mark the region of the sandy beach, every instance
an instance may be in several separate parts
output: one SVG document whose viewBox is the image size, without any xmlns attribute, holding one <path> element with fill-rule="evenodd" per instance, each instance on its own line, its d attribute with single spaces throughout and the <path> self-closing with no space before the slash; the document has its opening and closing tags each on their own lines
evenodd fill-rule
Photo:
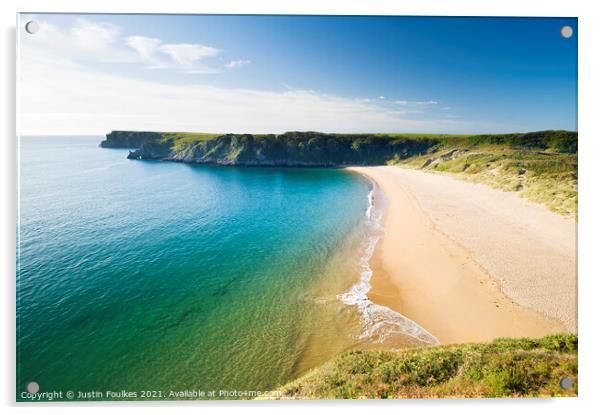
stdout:
<svg viewBox="0 0 602 415">
<path fill-rule="evenodd" d="M 501 192 L 482 185 L 462 181 L 446 175 L 431 174 L 397 167 L 350 167 L 349 170 L 374 179 L 388 201 L 384 235 L 371 261 L 374 272 L 370 297 L 373 302 L 390 307 L 418 323 L 445 344 L 487 340 L 499 337 L 536 337 L 563 331 L 576 332 L 576 222 L 548 211 L 545 207 L 530 202 L 513 193 Z"/>
</svg>

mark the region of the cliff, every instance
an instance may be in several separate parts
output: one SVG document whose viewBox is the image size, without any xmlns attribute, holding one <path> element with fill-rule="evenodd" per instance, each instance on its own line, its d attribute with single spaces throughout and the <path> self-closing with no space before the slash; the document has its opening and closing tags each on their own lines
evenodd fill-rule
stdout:
<svg viewBox="0 0 602 415">
<path fill-rule="evenodd" d="M 316 132 L 289 132 L 279 135 L 179 133 L 112 131 L 100 145 L 106 148 L 123 148 L 136 149 L 127 156 L 131 159 L 167 160 L 203 164 L 258 166 L 330 166 L 353 165 L 377 165 L 435 152 L 443 148 L 462 146 L 474 147 L 492 145 L 574 153 L 577 149 L 577 133 L 565 131 L 547 131 L 522 134 L 478 135 L 362 134 L 331 134 Z"/>
<path fill-rule="evenodd" d="M 100 147 L 107 148 L 122 148 L 137 149 L 146 143 L 160 141 L 163 133 L 153 132 L 145 132 L 123 131 L 113 131 L 106 135 L 106 139 L 100 143 Z"/>
</svg>

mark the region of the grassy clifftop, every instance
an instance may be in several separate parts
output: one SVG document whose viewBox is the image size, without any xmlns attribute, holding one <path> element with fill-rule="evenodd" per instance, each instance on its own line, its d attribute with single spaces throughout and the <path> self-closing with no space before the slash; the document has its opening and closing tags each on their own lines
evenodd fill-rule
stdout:
<svg viewBox="0 0 602 415">
<path fill-rule="evenodd" d="M 507 146 L 520 149 L 574 153 L 577 149 L 577 133 L 562 131 L 548 131 L 520 134 L 484 135 L 471 135 L 385 134 L 332 134 L 316 132 L 289 132 L 282 134 L 221 134 L 112 131 L 100 145 L 104 147 L 137 148 L 130 157 L 144 159 L 163 159 L 201 163 L 271 165 L 305 165 L 382 164 L 453 147 Z"/>
<path fill-rule="evenodd" d="M 138 134 L 148 138 L 128 157 L 136 159 L 158 159 L 209 164 L 277 166 L 334 166 L 356 164 L 383 164 L 394 158 L 401 159 L 414 155 L 422 154 L 437 143 L 436 139 L 430 137 L 412 138 L 400 136 L 391 136 L 364 134 L 329 134 L 314 132 L 290 132 L 278 135 L 272 134 L 225 134 L 221 135 L 184 133 L 138 133 L 113 131 L 100 146 L 131 148 L 132 134 Z"/>
<path fill-rule="evenodd" d="M 309 372 L 304 376 L 278 389 L 281 398 L 313 399 L 469 397 L 577 396 L 577 355 L 578 343 L 577 336 L 570 334 L 559 334 L 538 339 L 500 339 L 487 343 L 442 346 L 402 351 L 362 351 L 348 352 Z M 562 378 L 570 378 L 574 384 L 568 389 L 563 389 L 560 384 Z"/>
</svg>

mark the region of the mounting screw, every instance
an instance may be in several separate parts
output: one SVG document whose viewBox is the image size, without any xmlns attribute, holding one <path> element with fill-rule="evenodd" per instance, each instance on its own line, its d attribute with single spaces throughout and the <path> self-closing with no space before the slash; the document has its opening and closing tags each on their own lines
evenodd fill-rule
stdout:
<svg viewBox="0 0 602 415">
<path fill-rule="evenodd" d="M 573 33 L 573 31 L 572 27 L 567 25 L 562 27 L 560 32 L 562 37 L 567 38 L 567 39 L 572 37 Z"/>
<path fill-rule="evenodd" d="M 29 382 L 26 387 L 27 392 L 34 394 L 38 392 L 39 390 L 39 384 L 36 382 Z"/>
<path fill-rule="evenodd" d="M 566 378 L 562 378 L 560 382 L 560 386 L 564 389 L 567 390 L 571 388 L 573 384 L 573 382 L 571 378 L 565 377 Z"/>
<path fill-rule="evenodd" d="M 25 30 L 30 34 L 35 34 L 39 29 L 39 24 L 35 21 L 32 20 L 32 21 L 27 22 L 25 26 Z"/>
</svg>

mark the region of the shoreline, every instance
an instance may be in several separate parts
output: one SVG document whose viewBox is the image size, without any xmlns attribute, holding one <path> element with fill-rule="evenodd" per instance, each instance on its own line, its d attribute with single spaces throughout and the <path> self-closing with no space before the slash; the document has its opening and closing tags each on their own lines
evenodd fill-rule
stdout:
<svg viewBox="0 0 602 415">
<path fill-rule="evenodd" d="M 406 347 L 411 343 L 426 345 L 436 345 L 440 342 L 423 327 L 392 308 L 372 300 L 370 293 L 373 289 L 372 280 L 374 273 L 372 262 L 377 248 L 384 235 L 384 219 L 386 215 L 386 196 L 380 189 L 376 181 L 367 176 L 372 188 L 368 194 L 368 206 L 365 212 L 368 227 L 363 254 L 360 261 L 360 276 L 358 281 L 346 292 L 336 295 L 338 299 L 347 305 L 356 307 L 361 316 L 363 328 L 358 340 L 362 341 L 370 339 L 380 344 L 389 343 Z"/>
<path fill-rule="evenodd" d="M 373 273 L 368 298 L 375 304 L 387 307 L 410 319 L 430 333 L 442 344 L 484 341 L 500 337 L 539 337 L 554 333 L 574 330 L 567 321 L 540 310 L 504 289 L 504 282 L 510 276 L 500 272 L 494 273 L 476 260 L 474 255 L 451 235 L 442 232 L 432 218 L 434 209 L 425 210 L 406 181 L 402 168 L 381 166 L 377 167 L 351 167 L 344 170 L 364 175 L 375 183 L 388 200 L 388 209 L 383 223 L 385 231 L 378 243 L 370 262 Z M 511 259 L 502 251 L 489 253 L 493 257 L 500 257 L 503 262 Z M 549 302 L 555 303 L 553 298 L 543 298 Z M 492 217 L 492 227 L 498 218 Z M 420 175 L 426 175 L 422 171 L 413 173 Z M 468 187 L 468 192 L 479 191 Z M 521 283 L 520 276 L 514 283 Z M 479 233 L 479 228 L 471 231 Z M 516 280 L 517 275 L 509 275 Z M 529 258 L 520 258 L 519 262 Z M 530 281 L 523 281 L 527 286 Z M 506 243 L 510 241 L 496 241 Z"/>
</svg>

